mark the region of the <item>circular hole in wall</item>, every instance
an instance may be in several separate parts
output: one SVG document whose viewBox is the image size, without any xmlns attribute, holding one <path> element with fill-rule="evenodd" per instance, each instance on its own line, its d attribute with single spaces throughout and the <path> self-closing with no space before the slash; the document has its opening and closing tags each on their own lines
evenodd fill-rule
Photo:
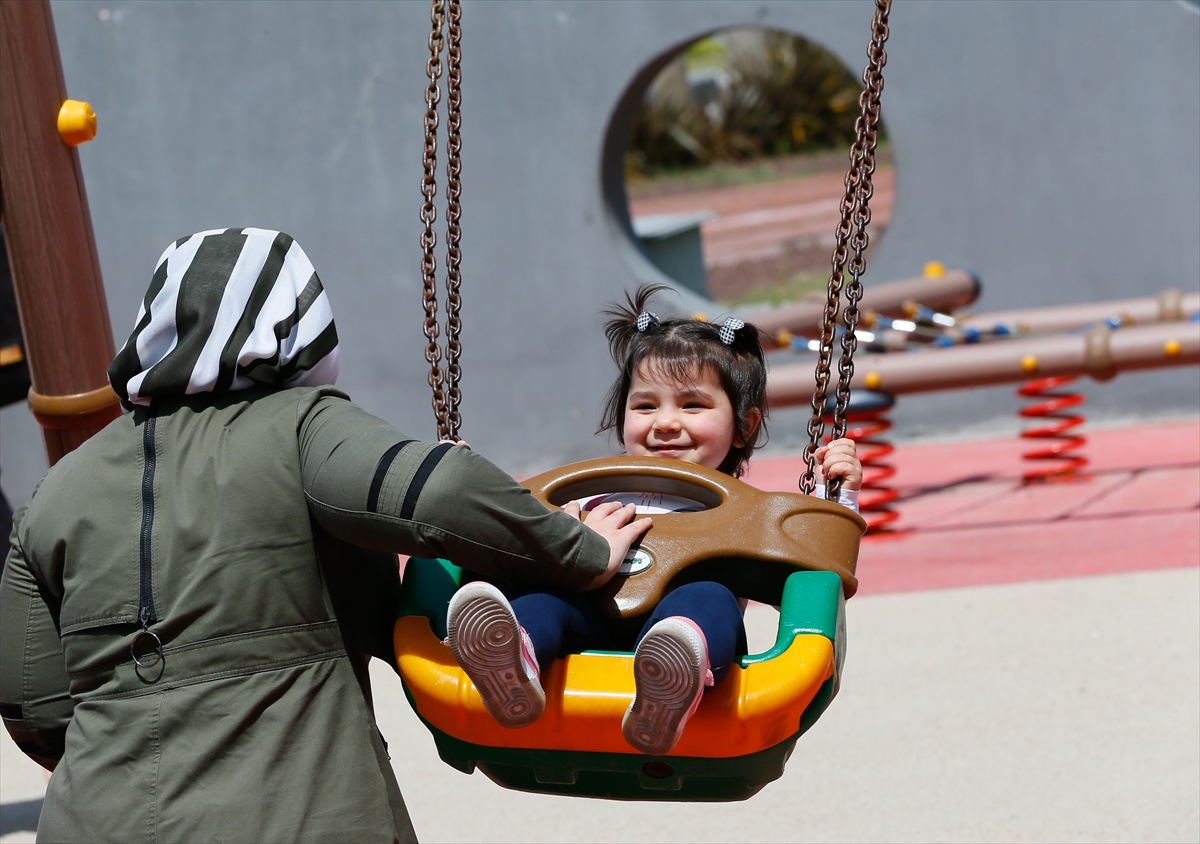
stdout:
<svg viewBox="0 0 1200 844">
<path fill-rule="evenodd" d="M 825 287 L 861 89 L 860 77 L 826 49 L 796 34 L 761 28 L 738 28 L 711 34 L 670 49 L 641 71 L 628 88 L 611 123 L 605 149 L 604 182 L 611 209 L 632 245 L 631 260 L 648 262 L 655 268 L 641 277 L 664 274 L 679 285 L 725 305 L 777 304 L 821 294 Z M 871 243 L 877 244 L 890 219 L 894 182 L 886 131 L 881 127 L 872 211 Z"/>
</svg>

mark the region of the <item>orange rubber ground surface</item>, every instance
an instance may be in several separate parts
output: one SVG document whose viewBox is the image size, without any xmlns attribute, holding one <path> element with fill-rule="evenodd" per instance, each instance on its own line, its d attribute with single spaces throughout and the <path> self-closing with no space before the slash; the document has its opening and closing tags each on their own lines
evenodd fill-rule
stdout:
<svg viewBox="0 0 1200 844">
<path fill-rule="evenodd" d="M 902 494 L 892 507 L 902 515 L 892 525 L 894 533 L 865 537 L 858 562 L 859 595 L 913 591 L 1200 566 L 1200 420 L 1081 431 L 1089 439 L 1082 452 L 1090 461 L 1085 480 L 1024 485 L 1020 480 L 1027 466 L 1020 456 L 1031 444 L 1018 438 L 901 446 L 885 461 L 898 468 L 890 483 Z M 794 490 L 802 462 L 798 458 L 758 457 L 744 480 L 764 489 Z"/>
</svg>

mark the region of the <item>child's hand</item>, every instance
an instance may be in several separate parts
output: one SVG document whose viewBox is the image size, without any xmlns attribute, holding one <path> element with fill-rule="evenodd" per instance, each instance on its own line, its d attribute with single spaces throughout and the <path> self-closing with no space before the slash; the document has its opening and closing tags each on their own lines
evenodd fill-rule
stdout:
<svg viewBox="0 0 1200 844">
<path fill-rule="evenodd" d="M 610 555 L 606 571 L 581 591 L 590 591 L 603 586 L 615 575 L 634 542 L 642 536 L 653 524 L 649 517 L 633 520 L 636 515 L 636 505 L 630 504 L 623 506 L 615 502 L 607 502 L 590 511 L 586 526 L 596 531 L 608 542 Z M 581 518 L 579 502 L 571 501 L 564 506 L 563 510 L 577 519 Z"/>
<path fill-rule="evenodd" d="M 439 444 L 450 444 L 464 447 L 468 449 L 471 448 L 468 442 L 460 440 L 442 439 L 444 440 L 439 440 Z"/>
<path fill-rule="evenodd" d="M 848 490 L 861 490 L 863 475 L 861 463 L 856 454 L 855 442 L 847 438 L 841 438 L 818 448 L 814 454 L 815 460 L 820 464 L 824 478 L 842 477 L 843 487 Z"/>
</svg>

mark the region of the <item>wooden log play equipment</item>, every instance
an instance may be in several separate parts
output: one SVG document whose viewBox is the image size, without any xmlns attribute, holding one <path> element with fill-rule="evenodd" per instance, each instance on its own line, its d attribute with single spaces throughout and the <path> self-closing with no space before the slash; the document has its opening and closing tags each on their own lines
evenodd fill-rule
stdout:
<svg viewBox="0 0 1200 844">
<path fill-rule="evenodd" d="M 1169 322 L 1193 318 L 1200 310 L 1200 293 L 1184 293 L 1177 289 L 1167 289 L 1160 296 L 970 315 L 956 318 L 911 300 L 903 306 L 905 319 L 896 319 L 874 312 L 865 312 L 859 325 L 858 338 L 871 351 L 904 351 L 916 345 L 932 343 L 943 346 L 1030 335 L 1059 334 L 1105 324 L 1113 329 L 1156 322 Z M 804 348 L 812 344 L 792 339 L 790 346 Z"/>
<path fill-rule="evenodd" d="M 946 329 L 945 334 L 959 340 L 968 332 L 994 333 L 999 326 L 1008 334 L 1050 334 L 1067 332 L 1088 326 L 1107 323 L 1114 327 L 1186 320 L 1200 312 L 1200 292 L 1185 293 L 1178 289 L 1167 289 L 1156 297 L 1150 297 L 1019 310 L 974 315 L 958 320 L 957 325 Z"/>
<path fill-rule="evenodd" d="M 947 348 L 929 348 L 902 354 L 869 354 L 858 357 L 852 382 L 853 389 L 879 391 L 894 395 L 1022 382 L 1037 377 L 1088 375 L 1097 380 L 1108 380 L 1120 372 L 1200 363 L 1200 322 L 1192 320 L 1130 327 L 1116 331 L 1101 325 L 1081 334 L 1038 337 Z M 814 378 L 812 363 L 773 367 L 768 379 L 768 397 L 773 407 L 807 404 L 812 394 Z"/>
<path fill-rule="evenodd" d="M 978 314 L 967 314 L 956 318 L 916 298 L 905 301 L 899 308 L 899 319 L 895 313 L 865 310 L 859 325 L 859 339 L 872 351 L 902 351 L 914 346 L 933 342 L 943 346 L 1034 334 L 1059 334 L 1105 324 L 1112 328 L 1191 319 L 1200 311 L 1200 292 L 1186 293 L 1178 289 L 1168 289 L 1156 296 Z M 803 348 L 809 344 L 791 337 L 792 331 L 775 331 L 779 345 Z M 890 289 L 890 284 L 876 289 L 876 296 Z"/>
<path fill-rule="evenodd" d="M 67 99 L 49 0 L 0 3 L 0 183 L 3 187 L 0 208 L 31 375 L 30 407 L 43 429 L 48 461 L 51 466 L 122 412 L 117 398 L 108 383 L 106 371 L 115 351 L 79 157 L 74 146 L 95 135 L 95 116 L 87 104 Z"/>
<path fill-rule="evenodd" d="M 858 305 L 859 311 L 870 311 L 889 316 L 905 316 L 906 303 L 915 302 L 937 312 L 948 312 L 968 306 L 978 298 L 981 288 L 980 280 L 968 271 L 960 269 L 947 269 L 936 263 L 927 264 L 924 276 L 887 283 L 866 290 Z M 780 345 L 787 345 L 787 334 L 819 336 L 825 304 L 823 300 L 803 302 L 748 316 L 748 320 L 768 334 L 781 338 Z"/>
</svg>

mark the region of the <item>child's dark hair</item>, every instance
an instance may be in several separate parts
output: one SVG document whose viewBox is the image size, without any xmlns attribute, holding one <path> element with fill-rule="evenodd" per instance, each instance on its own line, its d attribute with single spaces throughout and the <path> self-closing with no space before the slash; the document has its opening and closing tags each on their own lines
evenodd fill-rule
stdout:
<svg viewBox="0 0 1200 844">
<path fill-rule="evenodd" d="M 656 292 L 670 289 L 664 285 L 643 285 L 631 296 L 626 292 L 626 305 L 617 304 L 603 311 L 614 318 L 606 323 L 605 331 L 613 359 L 621 373 L 605 398 L 599 431 L 614 431 L 622 446 L 626 403 L 633 375 L 644 361 L 650 360 L 657 371 L 672 379 L 688 384 L 706 367 L 715 372 L 734 409 L 735 443 L 719 467 L 720 471 L 735 477 L 741 476 L 752 453 L 766 438 L 767 397 L 766 392 L 766 366 L 758 329 L 748 323 L 734 329 L 732 321 L 726 329 L 727 344 L 722 338 L 722 326 L 694 318 L 657 319 L 646 310 L 647 303 Z M 747 417 L 754 408 L 761 414 L 756 427 Z"/>
</svg>

